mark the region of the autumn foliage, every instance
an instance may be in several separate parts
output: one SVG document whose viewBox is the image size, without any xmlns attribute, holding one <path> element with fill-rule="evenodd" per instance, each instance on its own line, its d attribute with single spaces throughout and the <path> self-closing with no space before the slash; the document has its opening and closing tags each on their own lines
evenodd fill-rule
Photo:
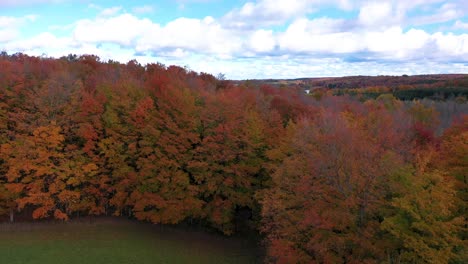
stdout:
<svg viewBox="0 0 468 264">
<path fill-rule="evenodd" d="M 236 232 L 241 211 L 249 211 L 248 224 L 262 233 L 267 250 L 266 263 L 466 263 L 467 136 L 468 126 L 466 114 L 453 117 L 453 125 L 442 133 L 438 126 L 438 112 L 419 102 L 403 103 L 388 94 L 363 102 L 348 96 L 335 96 L 331 93 L 309 96 L 298 90 L 245 83 L 234 83 L 183 68 L 158 64 L 139 65 L 135 60 L 125 64 L 101 61 L 95 56 L 70 56 L 57 59 L 30 57 L 22 54 L 8 55 L 0 55 L 0 215 L 9 216 L 12 222 L 17 214 L 28 214 L 32 219 L 53 218 L 64 221 L 84 215 L 118 215 L 155 223 L 174 224 L 193 221 L 215 228 L 228 235 Z"/>
</svg>

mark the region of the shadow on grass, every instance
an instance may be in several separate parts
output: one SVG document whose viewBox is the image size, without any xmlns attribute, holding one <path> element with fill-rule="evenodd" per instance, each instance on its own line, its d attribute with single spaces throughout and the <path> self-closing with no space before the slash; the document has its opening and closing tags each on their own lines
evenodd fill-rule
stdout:
<svg viewBox="0 0 468 264">
<path fill-rule="evenodd" d="M 101 217 L 99 218 L 84 218 L 65 223 L 51 222 L 0 224 L 0 262 L 12 264 L 17 263 L 33 264 L 40 263 L 92 263 L 194 263 L 261 263 L 262 253 L 256 236 L 238 236 L 228 237 L 187 226 L 174 226 L 156 225 L 118 218 Z"/>
</svg>

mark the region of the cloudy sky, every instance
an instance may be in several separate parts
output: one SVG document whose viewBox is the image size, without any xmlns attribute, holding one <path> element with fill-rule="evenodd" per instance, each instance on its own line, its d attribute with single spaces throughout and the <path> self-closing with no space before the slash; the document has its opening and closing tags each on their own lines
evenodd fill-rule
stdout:
<svg viewBox="0 0 468 264">
<path fill-rule="evenodd" d="M 0 0 L 0 50 L 10 53 L 21 52 L 33 55 L 43 55 L 57 57 L 69 54 L 96 54 L 103 60 L 113 59 L 123 62 L 136 58 L 140 63 L 159 62 L 169 65 L 186 66 L 193 70 L 216 74 L 221 73 L 232 79 L 315 77 L 324 76 L 424 74 L 429 73 L 468 73 L 468 0 L 260 0 L 254 1 L 228 0 L 162 0 L 158 1 L 96 0 Z"/>
</svg>

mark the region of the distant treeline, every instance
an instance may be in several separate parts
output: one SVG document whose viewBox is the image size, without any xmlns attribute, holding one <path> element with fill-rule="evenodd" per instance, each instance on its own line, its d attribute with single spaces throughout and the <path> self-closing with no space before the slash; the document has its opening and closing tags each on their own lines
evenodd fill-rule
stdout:
<svg viewBox="0 0 468 264">
<path fill-rule="evenodd" d="M 468 96 L 468 74 L 439 74 L 441 75 L 391 76 L 358 76 L 327 78 L 305 78 L 285 80 L 276 80 L 272 79 L 262 80 L 250 80 L 246 82 L 258 85 L 265 84 L 280 88 L 293 88 L 314 91 L 333 91 L 333 94 L 338 95 L 348 94 L 353 95 L 358 95 L 363 99 L 376 99 L 379 95 L 390 93 L 399 100 L 411 100 L 427 98 L 435 100 L 444 100 Z"/>
<path fill-rule="evenodd" d="M 397 99 L 405 101 L 409 101 L 426 98 L 434 100 L 446 100 L 451 99 L 455 100 L 457 98 L 461 100 L 465 101 L 468 96 L 468 86 L 466 87 L 454 87 L 432 88 L 417 88 L 395 89 L 395 91 L 373 91 L 369 92 L 364 90 L 363 92 L 359 89 L 337 89 L 333 90 L 334 95 L 338 95 L 336 96 L 347 94 L 354 96 L 359 96 L 363 99 L 375 99 L 383 94 L 389 94 L 393 95 Z"/>
<path fill-rule="evenodd" d="M 362 88 L 382 86 L 392 88 L 396 88 L 402 86 L 409 86 L 416 87 L 420 86 L 429 87 L 468 87 L 468 74 L 437 74 L 435 75 L 418 75 L 410 76 L 406 75 L 400 76 L 355 76 L 331 78 L 320 78 L 300 79 L 310 86 L 320 88 L 328 88 L 332 89 L 339 88 L 345 89 L 346 88 Z"/>
</svg>

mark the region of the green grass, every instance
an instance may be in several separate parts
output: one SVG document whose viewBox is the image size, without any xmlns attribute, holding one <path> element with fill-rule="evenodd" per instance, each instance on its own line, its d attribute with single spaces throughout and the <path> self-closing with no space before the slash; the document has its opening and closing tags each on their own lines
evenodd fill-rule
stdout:
<svg viewBox="0 0 468 264">
<path fill-rule="evenodd" d="M 162 226 L 155 226 L 129 221 L 117 220 L 97 220 L 93 223 L 77 223 L 55 224 L 48 223 L 0 225 L 0 263 L 16 264 L 57 263 L 76 264 L 111 263 L 115 264 L 124 263 L 144 264 L 150 263 L 259 263 L 258 248 L 254 242 L 238 238 L 229 238 L 214 234 L 210 234 L 199 231 Z"/>
</svg>

